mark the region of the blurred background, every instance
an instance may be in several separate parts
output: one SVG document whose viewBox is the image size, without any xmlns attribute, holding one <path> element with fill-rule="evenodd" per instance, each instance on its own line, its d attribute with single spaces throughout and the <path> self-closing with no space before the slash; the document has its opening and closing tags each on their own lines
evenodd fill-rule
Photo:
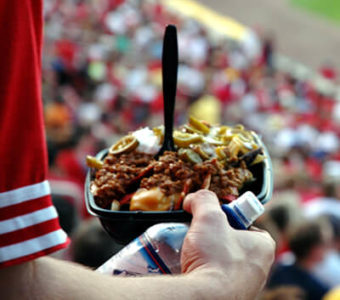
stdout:
<svg viewBox="0 0 340 300">
<path fill-rule="evenodd" d="M 126 133 L 139 127 L 160 125 L 163 121 L 163 109 L 161 83 L 161 60 L 163 35 L 166 24 L 175 24 L 178 30 L 179 56 L 178 90 L 176 104 L 175 125 L 186 123 L 189 114 L 212 123 L 236 124 L 240 123 L 260 134 L 270 153 L 274 167 L 275 185 L 273 200 L 267 205 L 267 212 L 256 225 L 269 231 L 277 242 L 277 265 L 263 295 L 263 299 L 317 299 L 340 284 L 339 230 L 340 231 L 340 89 L 339 85 L 340 5 L 337 1 L 325 0 L 243 0 L 233 1 L 201 0 L 197 1 L 181 0 L 44 0 L 45 36 L 43 58 L 43 94 L 45 121 L 49 155 L 49 174 L 54 202 L 60 214 L 62 226 L 74 240 L 70 249 L 58 254 L 59 258 L 74 260 L 94 268 L 98 266 L 120 249 L 102 230 L 98 221 L 89 216 L 85 209 L 83 188 L 86 171 L 85 157 L 109 146 Z M 310 280 L 306 286 L 299 281 L 304 275 Z M 289 271 L 299 275 L 296 279 Z"/>
</svg>

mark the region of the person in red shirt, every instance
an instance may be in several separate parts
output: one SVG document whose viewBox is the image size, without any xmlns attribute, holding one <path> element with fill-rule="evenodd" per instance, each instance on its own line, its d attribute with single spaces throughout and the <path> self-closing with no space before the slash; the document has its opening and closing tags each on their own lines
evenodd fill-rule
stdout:
<svg viewBox="0 0 340 300">
<path fill-rule="evenodd" d="M 21 263 L 48 254 L 65 247 L 68 243 L 68 239 L 65 233 L 60 229 L 57 213 L 51 202 L 49 183 L 46 179 L 47 165 L 47 155 L 43 125 L 41 91 L 41 62 L 42 24 L 41 5 L 40 1 L 20 1 L 20 4 L 6 0 L 0 2 L 0 17 L 6 26 L 1 26 L 0 31 L 0 70 L 0 138 L 1 142 L 0 153 L 0 267 Z"/>
<path fill-rule="evenodd" d="M 320 68 L 320 74 L 325 78 L 329 80 L 335 81 L 337 78 L 337 73 L 334 67 L 334 65 L 330 62 L 325 62 Z"/>
<path fill-rule="evenodd" d="M 184 202 L 184 209 L 194 215 L 191 226 L 183 245 L 182 266 L 182 274 L 178 276 L 163 276 L 132 278 L 125 278 L 105 276 L 70 262 L 65 262 L 45 256 L 67 246 L 68 238 L 60 228 L 57 214 L 51 200 L 49 183 L 46 179 L 47 167 L 47 157 L 42 115 L 41 86 L 41 55 L 43 19 L 42 14 L 42 0 L 0 0 L 0 18 L 4 26 L 0 26 L 0 104 L 0 136 L 1 140 L 0 155 L 0 285 L 1 299 L 104 299 L 114 297 L 118 299 L 149 299 L 156 296 L 163 299 L 231 298 L 254 299 L 264 285 L 274 258 L 274 243 L 269 234 L 258 230 L 238 231 L 230 227 L 214 193 L 204 190 L 188 196 Z"/>
</svg>

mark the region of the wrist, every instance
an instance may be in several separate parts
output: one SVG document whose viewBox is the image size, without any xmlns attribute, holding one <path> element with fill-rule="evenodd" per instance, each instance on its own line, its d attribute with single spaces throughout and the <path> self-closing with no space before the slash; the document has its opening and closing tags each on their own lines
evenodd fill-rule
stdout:
<svg viewBox="0 0 340 300">
<path fill-rule="evenodd" d="M 218 268 L 211 267 L 211 268 L 202 267 L 188 273 L 184 274 L 188 281 L 188 282 L 195 283 L 194 289 L 197 293 L 197 299 L 235 299 L 237 295 L 235 292 L 234 285 L 235 280 L 231 280 L 236 277 L 230 277 L 223 271 Z"/>
<path fill-rule="evenodd" d="M 213 299 L 236 299 L 253 300 L 259 295 L 263 288 L 266 281 L 266 274 L 258 265 L 250 263 L 241 262 L 237 263 L 232 263 L 228 264 L 228 267 L 222 266 L 215 266 L 203 267 L 187 274 L 188 276 L 196 281 L 198 286 L 205 290 L 210 297 L 207 299 L 212 299 L 210 295 L 214 295 Z M 199 289 L 200 296 L 203 296 Z"/>
</svg>

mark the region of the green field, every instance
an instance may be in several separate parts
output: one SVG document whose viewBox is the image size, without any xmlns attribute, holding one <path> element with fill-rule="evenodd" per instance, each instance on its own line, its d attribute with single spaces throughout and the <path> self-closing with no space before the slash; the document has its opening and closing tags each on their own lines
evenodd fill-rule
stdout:
<svg viewBox="0 0 340 300">
<path fill-rule="evenodd" d="M 290 0 L 293 4 L 297 6 L 305 9 L 312 12 L 320 15 L 329 19 L 338 22 L 340 25 L 340 1 L 338 0 Z"/>
</svg>

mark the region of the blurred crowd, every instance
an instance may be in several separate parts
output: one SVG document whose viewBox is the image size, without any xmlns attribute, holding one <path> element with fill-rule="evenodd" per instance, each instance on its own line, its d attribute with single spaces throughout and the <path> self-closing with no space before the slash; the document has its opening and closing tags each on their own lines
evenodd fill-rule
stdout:
<svg viewBox="0 0 340 300">
<path fill-rule="evenodd" d="M 61 216 L 62 226 L 74 239 L 73 248 L 61 256 L 94 267 L 98 266 L 119 249 L 103 232 L 98 222 L 90 217 L 85 209 L 83 188 L 87 169 L 85 162 L 86 155 L 92 155 L 109 146 L 121 136 L 142 126 L 162 125 L 163 115 L 161 67 L 162 41 L 166 24 L 175 24 L 178 30 L 179 60 L 178 86 L 175 114 L 175 125 L 185 123 L 189 114 L 212 123 L 236 124 L 240 123 L 260 134 L 271 155 L 274 170 L 275 186 L 273 198 L 268 205 L 266 214 L 258 222 L 258 226 L 269 231 L 277 242 L 277 261 L 262 299 L 317 299 L 340 284 L 340 142 L 340 94 L 319 89 L 315 82 L 296 74 L 278 69 L 275 63 L 275 41 L 273 37 L 251 30 L 247 41 L 236 41 L 224 36 L 217 36 L 212 30 L 169 9 L 159 1 L 125 0 L 51 0 L 45 2 L 45 34 L 43 64 L 43 95 L 50 167 L 49 174 L 54 201 Z M 324 66 L 319 74 L 336 84 L 339 78 L 331 66 Z M 94 253 L 100 247 L 103 253 Z M 301 284 L 305 275 L 307 284 Z"/>
</svg>

